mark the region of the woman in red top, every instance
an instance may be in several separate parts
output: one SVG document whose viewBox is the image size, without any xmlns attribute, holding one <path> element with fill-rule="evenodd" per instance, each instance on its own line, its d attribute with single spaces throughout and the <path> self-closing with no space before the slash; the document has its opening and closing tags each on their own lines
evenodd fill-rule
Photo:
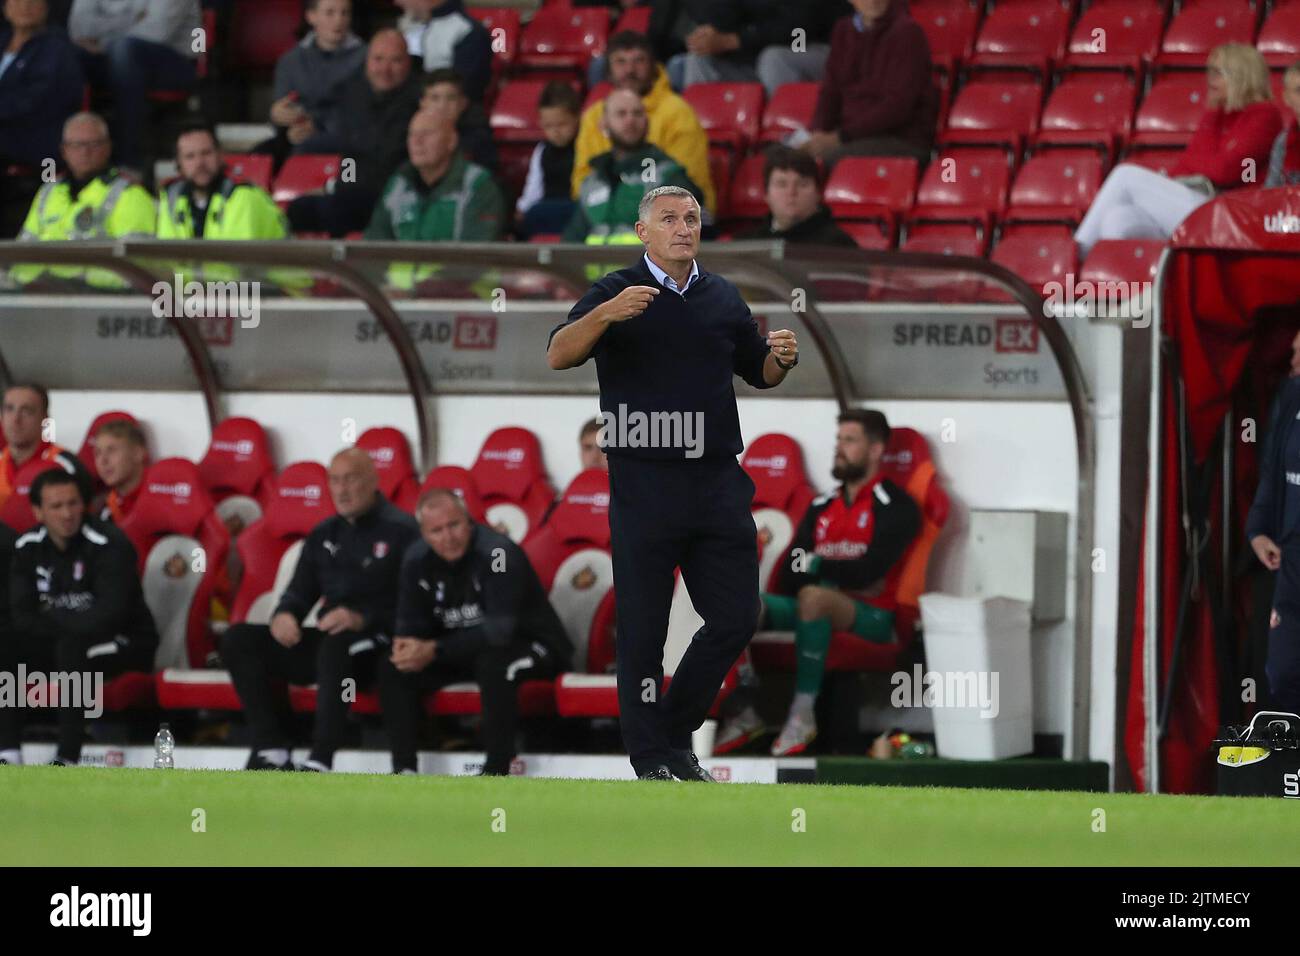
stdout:
<svg viewBox="0 0 1300 956">
<path fill-rule="evenodd" d="M 1167 239 L 1182 220 L 1216 192 L 1263 180 L 1268 170 L 1269 152 L 1281 126 L 1281 117 L 1271 98 L 1268 69 L 1262 56 L 1250 45 L 1231 43 L 1214 48 L 1207 61 L 1207 109 L 1176 167 L 1168 177 L 1135 164 L 1121 164 L 1107 177 L 1074 236 L 1084 257 L 1099 239 Z"/>
</svg>

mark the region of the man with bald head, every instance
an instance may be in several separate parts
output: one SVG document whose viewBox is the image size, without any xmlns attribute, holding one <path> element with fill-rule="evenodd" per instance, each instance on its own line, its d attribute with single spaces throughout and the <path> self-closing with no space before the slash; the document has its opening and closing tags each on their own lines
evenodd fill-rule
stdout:
<svg viewBox="0 0 1300 956">
<path fill-rule="evenodd" d="M 246 623 L 232 626 L 222 638 L 221 651 L 244 708 L 253 741 L 248 769 L 294 769 L 288 754 L 292 743 L 285 719 L 289 706 L 282 684 L 317 685 L 317 711 L 311 754 L 299 770 L 328 771 L 340 742 L 355 689 L 373 680 L 375 663 L 391 643 L 402 555 L 419 534 L 414 518 L 387 501 L 378 488 L 378 476 L 367 451 L 354 447 L 336 453 L 328 469 L 330 494 L 337 513 L 319 523 L 305 539 L 291 582 L 280 598 L 268 625 Z"/>
<path fill-rule="evenodd" d="M 581 184 L 574 213 L 563 233 L 564 241 L 594 244 L 640 244 L 635 228 L 639 204 L 646 193 L 660 186 L 676 186 L 689 190 L 702 205 L 705 194 L 688 176 L 683 166 L 660 148 L 647 141 L 649 118 L 642 98 L 632 89 L 618 88 L 608 94 L 600 121 L 602 131 L 611 143 L 611 149 L 592 158 L 590 171 Z"/>
<path fill-rule="evenodd" d="M 364 233 L 367 239 L 414 241 L 491 241 L 501 237 L 505 206 L 502 192 L 487 169 L 468 160 L 459 148 L 459 137 L 453 120 L 434 111 L 422 109 L 411 118 L 407 136 L 408 161 L 392 175 Z"/>
<path fill-rule="evenodd" d="M 64 123 L 61 150 L 66 169 L 65 175 L 54 182 L 45 184 L 36 195 L 18 238 L 25 241 L 45 241 L 70 239 L 151 238 L 155 231 L 155 207 L 151 195 L 134 179 L 122 173 L 111 165 L 112 145 L 107 124 L 98 114 L 83 112 L 72 116 Z"/>
<path fill-rule="evenodd" d="M 369 42 L 363 73 L 353 78 L 344 88 L 338 108 L 326 121 L 326 127 L 312 130 L 294 149 L 299 154 L 337 153 L 347 160 L 355 160 L 355 182 L 341 176 L 332 194 L 305 196 L 293 201 L 286 211 L 294 231 L 327 232 L 336 238 L 364 228 L 385 183 L 405 158 L 407 123 L 419 106 L 421 83 L 413 71 L 403 34 L 393 29 L 379 30 Z"/>
</svg>

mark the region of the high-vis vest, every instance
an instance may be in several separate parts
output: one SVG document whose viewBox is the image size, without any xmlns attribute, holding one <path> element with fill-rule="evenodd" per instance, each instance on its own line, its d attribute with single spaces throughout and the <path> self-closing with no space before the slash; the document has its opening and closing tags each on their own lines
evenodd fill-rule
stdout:
<svg viewBox="0 0 1300 956">
<path fill-rule="evenodd" d="M 155 233 L 156 211 L 151 195 L 134 180 L 109 169 L 89 181 L 74 197 L 67 178 L 43 185 L 34 200 L 18 237 L 20 241 L 131 239 L 152 239 Z M 112 272 L 75 266 L 45 266 L 34 264 L 15 267 L 12 272 L 15 282 L 26 283 L 46 274 L 61 278 L 85 278 L 86 283 L 104 288 L 121 288 L 126 284 Z"/>
<path fill-rule="evenodd" d="M 286 238 L 288 231 L 285 215 L 265 191 L 254 185 L 225 178 L 219 191 L 210 196 L 204 220 L 203 239 L 265 240 Z M 170 184 L 160 195 L 157 234 L 158 239 L 195 239 L 194 212 L 184 179 Z"/>
</svg>

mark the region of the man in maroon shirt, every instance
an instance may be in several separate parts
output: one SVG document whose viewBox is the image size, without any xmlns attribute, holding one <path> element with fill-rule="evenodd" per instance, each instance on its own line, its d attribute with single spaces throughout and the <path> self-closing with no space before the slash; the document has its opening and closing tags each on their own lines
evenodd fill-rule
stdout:
<svg viewBox="0 0 1300 956">
<path fill-rule="evenodd" d="M 924 165 L 929 160 L 937 114 L 937 95 L 931 75 L 932 64 L 928 43 L 921 27 L 908 14 L 906 0 L 849 0 L 856 13 L 837 22 L 832 32 L 830 50 L 809 136 L 802 148 L 832 167 L 844 155 L 913 156 Z"/>
</svg>

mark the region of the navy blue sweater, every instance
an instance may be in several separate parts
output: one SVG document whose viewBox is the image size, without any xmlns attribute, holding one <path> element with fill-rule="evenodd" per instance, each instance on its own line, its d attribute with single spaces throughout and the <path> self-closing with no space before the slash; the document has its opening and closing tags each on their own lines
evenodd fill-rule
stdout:
<svg viewBox="0 0 1300 956">
<path fill-rule="evenodd" d="M 81 107 L 84 89 L 84 75 L 75 48 L 61 30 L 51 27 L 31 38 L 19 50 L 14 60 L 0 77 L 0 155 L 10 160 L 38 166 L 45 158 L 58 158 L 64 121 Z M 0 28 L 0 53 L 9 43 L 14 31 L 4 23 Z"/>
<path fill-rule="evenodd" d="M 595 356 L 602 412 L 628 420 L 632 414 L 688 413 L 703 426 L 703 439 L 697 454 L 687 447 L 619 447 L 613 427 L 606 427 L 606 454 L 639 458 L 671 459 L 736 457 L 743 449 L 732 377 L 738 375 L 755 388 L 768 388 L 762 372 L 770 348 L 734 284 L 702 269 L 683 297 L 661 286 L 640 257 L 633 266 L 610 273 L 596 282 L 571 310 L 566 321 L 551 332 L 551 338 L 568 323 L 573 323 L 632 284 L 661 289 L 644 313 L 623 322 L 611 323 L 583 362 Z"/>
<path fill-rule="evenodd" d="M 1290 430 L 1295 427 L 1300 411 L 1300 378 L 1289 377 L 1284 379 L 1272 404 L 1269 427 L 1258 463 L 1259 481 L 1256 494 L 1246 520 L 1245 531 L 1247 542 L 1261 534 L 1269 537 L 1279 546 L 1288 541 L 1296 529 L 1283 526 L 1287 490 L 1286 473 L 1288 464 L 1284 459 Z"/>
</svg>

